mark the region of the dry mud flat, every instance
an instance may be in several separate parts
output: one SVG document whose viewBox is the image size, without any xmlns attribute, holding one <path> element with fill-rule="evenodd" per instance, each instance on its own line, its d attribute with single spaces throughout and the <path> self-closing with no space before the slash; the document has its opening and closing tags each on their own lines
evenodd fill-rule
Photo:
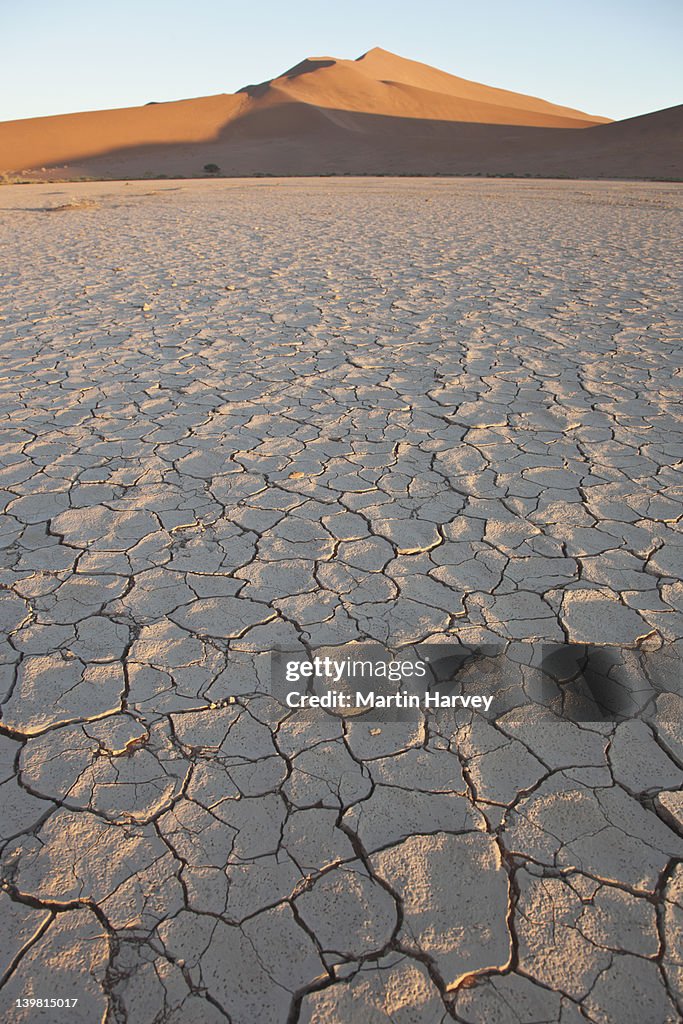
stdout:
<svg viewBox="0 0 683 1024">
<path fill-rule="evenodd" d="M 476 714 L 422 714 L 383 724 L 287 711 L 269 696 L 269 650 L 372 640 L 397 646 L 454 639 L 510 643 L 520 664 L 530 640 L 570 640 L 651 647 L 673 658 L 683 635 L 680 320 L 680 186 L 653 184 L 340 179 L 48 185 L 0 189 L 2 331 L 2 654 L 0 999 L 4 1020 L 177 1024 L 439 1024 L 674 1023 L 683 1009 L 683 741 L 680 693 L 662 695 L 645 717 L 620 724 L 561 721 L 532 704 L 488 722 Z M 79 998 L 71 1010 L 15 1007 L 22 998 Z"/>
</svg>

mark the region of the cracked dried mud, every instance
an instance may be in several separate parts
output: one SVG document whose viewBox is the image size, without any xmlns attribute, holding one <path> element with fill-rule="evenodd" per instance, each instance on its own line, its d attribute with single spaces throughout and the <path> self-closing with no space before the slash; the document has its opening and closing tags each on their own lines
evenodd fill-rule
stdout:
<svg viewBox="0 0 683 1024">
<path fill-rule="evenodd" d="M 2 278 L 1 625 L 5 638 L 0 668 L 1 1010 L 4 1020 L 123 1024 L 579 1024 L 675 1024 L 683 1010 L 683 740 L 679 678 L 640 719 L 620 723 L 562 720 L 532 701 L 487 720 L 473 713 L 416 712 L 383 724 L 287 710 L 270 695 L 269 650 L 279 646 L 301 651 L 366 639 L 398 648 L 424 642 L 506 643 L 519 673 L 531 640 L 595 642 L 676 654 L 683 636 L 680 315 L 680 186 L 654 183 L 302 180 L 98 183 L 0 189 Z M 74 1011 L 14 1008 L 23 996 L 79 997 Z"/>
</svg>

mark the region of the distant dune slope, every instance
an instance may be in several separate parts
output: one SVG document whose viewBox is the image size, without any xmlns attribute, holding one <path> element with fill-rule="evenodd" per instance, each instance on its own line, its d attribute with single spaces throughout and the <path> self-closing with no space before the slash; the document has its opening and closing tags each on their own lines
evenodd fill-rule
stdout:
<svg viewBox="0 0 683 1024">
<path fill-rule="evenodd" d="M 681 177 L 681 107 L 618 123 L 532 97 L 476 83 L 375 48 L 354 61 L 312 56 L 276 78 L 227 94 L 122 109 L 70 114 L 0 123 L 0 171 L 30 179 L 85 177 L 197 176 L 207 164 L 217 164 L 222 174 L 539 174 L 596 177 Z"/>
<path fill-rule="evenodd" d="M 145 106 L 43 117 L 0 123 L 0 170 L 34 169 L 44 166 L 58 166 L 123 148 L 184 142 L 199 142 L 216 137 L 224 126 L 249 104 L 244 96 L 220 95 L 211 97 L 165 103 L 154 103 Z"/>
<path fill-rule="evenodd" d="M 377 81 L 389 80 L 458 97 L 462 99 L 506 107 L 512 107 L 554 117 L 565 116 L 573 120 L 606 123 L 609 119 L 587 114 L 571 108 L 555 105 L 542 99 L 484 85 L 452 75 L 419 62 L 399 57 L 378 47 L 369 51 L 354 62 L 359 69 Z M 540 123 L 536 122 L 519 122 L 524 123 Z"/>
</svg>

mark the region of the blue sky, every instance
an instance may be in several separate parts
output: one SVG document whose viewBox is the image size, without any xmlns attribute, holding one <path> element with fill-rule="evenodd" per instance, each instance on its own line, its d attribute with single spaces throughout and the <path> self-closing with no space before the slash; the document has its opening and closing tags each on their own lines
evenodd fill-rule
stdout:
<svg viewBox="0 0 683 1024">
<path fill-rule="evenodd" d="M 570 0 L 356 0 L 239 0 L 33 0 L 0 0 L 0 31 L 3 40 L 0 67 L 0 120 L 81 110 L 123 106 L 225 92 L 275 76 L 307 56 L 328 54 L 351 59 L 377 45 L 458 75 L 615 118 L 631 116 L 683 102 L 683 0 Z"/>
</svg>

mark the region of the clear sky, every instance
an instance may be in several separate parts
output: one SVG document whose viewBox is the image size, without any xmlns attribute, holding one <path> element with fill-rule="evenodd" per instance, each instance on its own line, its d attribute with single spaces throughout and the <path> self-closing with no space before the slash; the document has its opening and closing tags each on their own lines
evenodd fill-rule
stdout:
<svg viewBox="0 0 683 1024">
<path fill-rule="evenodd" d="M 111 0 L 0 0 L 0 120 L 130 105 L 234 91 L 242 86 L 274 77 L 307 56 L 326 55 L 354 58 L 376 45 L 469 79 L 529 94 L 613 118 L 632 116 L 683 102 L 683 0 L 413 0 Z"/>
</svg>

